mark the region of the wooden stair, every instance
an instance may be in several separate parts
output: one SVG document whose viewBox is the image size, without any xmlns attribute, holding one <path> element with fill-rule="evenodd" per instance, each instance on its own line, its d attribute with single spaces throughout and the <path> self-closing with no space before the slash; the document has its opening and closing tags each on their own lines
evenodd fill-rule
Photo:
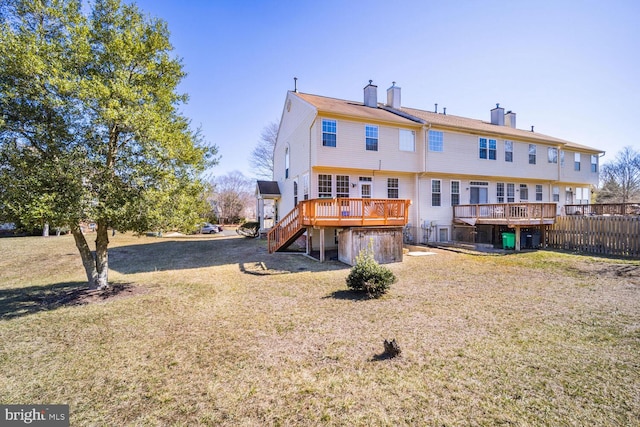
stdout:
<svg viewBox="0 0 640 427">
<path fill-rule="evenodd" d="M 302 224 L 301 217 L 301 207 L 305 203 L 300 203 L 274 226 L 269 232 L 267 236 L 269 253 L 273 253 L 289 246 L 299 237 L 304 233 L 305 229 Z"/>
</svg>

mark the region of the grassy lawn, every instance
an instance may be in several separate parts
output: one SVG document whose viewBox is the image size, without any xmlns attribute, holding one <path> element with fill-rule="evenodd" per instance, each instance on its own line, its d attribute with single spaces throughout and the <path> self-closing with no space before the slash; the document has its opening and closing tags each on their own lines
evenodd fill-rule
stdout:
<svg viewBox="0 0 640 427">
<path fill-rule="evenodd" d="M 388 265 L 400 279 L 381 300 L 365 300 L 354 297 L 344 286 L 349 267 L 336 262 L 321 264 L 297 254 L 267 254 L 265 241 L 232 237 L 146 238 L 119 234 L 111 238 L 110 278 L 118 290 L 111 295 L 92 295 L 82 290 L 84 274 L 72 237 L 0 239 L 0 402 L 16 404 L 70 404 L 71 425 L 221 425 L 225 426 L 314 425 L 387 426 L 410 425 L 625 426 L 640 425 L 640 263 L 547 252 L 484 256 L 435 250 L 435 256 L 406 257 L 403 263 Z M 396 338 L 403 354 L 393 360 L 382 357 L 383 339 Z"/>
</svg>

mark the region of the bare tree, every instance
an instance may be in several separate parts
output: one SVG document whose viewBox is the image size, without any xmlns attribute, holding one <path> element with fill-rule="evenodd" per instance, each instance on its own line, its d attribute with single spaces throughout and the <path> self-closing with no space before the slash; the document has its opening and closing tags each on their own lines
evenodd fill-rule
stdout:
<svg viewBox="0 0 640 427">
<path fill-rule="evenodd" d="M 640 201 L 640 153 L 628 145 L 620 151 L 612 161 L 603 165 L 601 170 L 602 176 L 603 186 L 598 195 L 598 202 L 623 203 Z"/>
<path fill-rule="evenodd" d="M 250 163 L 258 177 L 265 178 L 271 180 L 273 177 L 274 162 L 273 161 L 274 149 L 278 133 L 279 125 L 279 121 L 272 121 L 263 128 L 258 142 L 250 156 Z"/>
<path fill-rule="evenodd" d="M 216 204 L 220 221 L 224 223 L 230 223 L 235 222 L 242 218 L 246 217 L 249 210 L 255 201 L 253 193 L 255 183 L 252 179 L 245 177 L 240 171 L 234 171 L 222 176 L 214 179 L 212 183 L 214 188 L 214 203 Z"/>
</svg>

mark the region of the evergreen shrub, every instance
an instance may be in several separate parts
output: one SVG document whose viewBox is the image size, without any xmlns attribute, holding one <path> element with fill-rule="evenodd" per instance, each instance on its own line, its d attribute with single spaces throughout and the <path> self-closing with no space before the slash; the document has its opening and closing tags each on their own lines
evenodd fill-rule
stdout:
<svg viewBox="0 0 640 427">
<path fill-rule="evenodd" d="M 386 267 L 382 266 L 374 259 L 373 248 L 373 243 L 371 240 L 367 249 L 363 249 L 356 257 L 356 262 L 346 279 L 347 286 L 352 290 L 366 293 L 369 298 L 378 298 L 385 294 L 393 283 L 398 280 L 391 270 Z"/>
</svg>

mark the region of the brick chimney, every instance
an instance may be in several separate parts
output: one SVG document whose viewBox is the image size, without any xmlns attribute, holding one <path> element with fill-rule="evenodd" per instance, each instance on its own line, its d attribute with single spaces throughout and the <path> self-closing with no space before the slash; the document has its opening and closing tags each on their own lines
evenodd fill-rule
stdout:
<svg viewBox="0 0 640 427">
<path fill-rule="evenodd" d="M 369 84 L 364 87 L 364 105 L 373 108 L 377 108 L 377 86 L 372 84 L 372 80 L 369 80 Z"/>
<path fill-rule="evenodd" d="M 396 82 L 393 82 L 391 87 L 387 88 L 387 106 L 392 108 L 397 109 L 401 108 L 401 88 L 395 85 Z"/>
</svg>

